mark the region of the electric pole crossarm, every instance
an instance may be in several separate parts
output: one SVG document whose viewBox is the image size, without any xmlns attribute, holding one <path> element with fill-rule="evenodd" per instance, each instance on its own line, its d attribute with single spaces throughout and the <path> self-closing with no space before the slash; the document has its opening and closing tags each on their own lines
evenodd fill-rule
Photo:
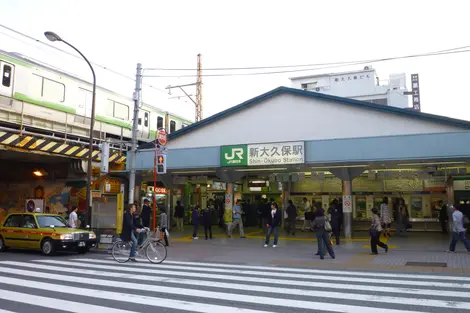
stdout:
<svg viewBox="0 0 470 313">
<path fill-rule="evenodd" d="M 179 87 L 186 96 L 197 106 L 197 104 L 195 100 L 187 93 L 186 92 L 182 87 Z"/>
</svg>

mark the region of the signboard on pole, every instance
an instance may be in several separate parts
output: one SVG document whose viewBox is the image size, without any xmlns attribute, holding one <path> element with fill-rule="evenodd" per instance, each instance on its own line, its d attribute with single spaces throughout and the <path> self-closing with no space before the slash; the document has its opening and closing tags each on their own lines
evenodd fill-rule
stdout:
<svg viewBox="0 0 470 313">
<path fill-rule="evenodd" d="M 352 202 L 352 196 L 348 195 L 350 196 L 343 196 L 343 212 L 346 213 L 352 213 L 353 209 Z"/>
<path fill-rule="evenodd" d="M 161 128 L 157 130 L 157 140 L 159 144 L 159 145 L 164 146 L 166 145 L 168 141 L 167 137 L 167 133 L 165 129 L 163 128 Z"/>
<path fill-rule="evenodd" d="M 299 164 L 305 163 L 305 157 L 304 142 L 286 142 L 284 143 L 273 143 L 259 144 L 243 145 L 225 146 L 221 147 L 221 166 L 259 166 L 276 165 Z"/>
<path fill-rule="evenodd" d="M 411 75 L 412 93 L 412 105 L 413 110 L 421 111 L 420 98 L 420 92 L 419 79 L 419 75 L 417 74 L 413 74 Z"/>
</svg>

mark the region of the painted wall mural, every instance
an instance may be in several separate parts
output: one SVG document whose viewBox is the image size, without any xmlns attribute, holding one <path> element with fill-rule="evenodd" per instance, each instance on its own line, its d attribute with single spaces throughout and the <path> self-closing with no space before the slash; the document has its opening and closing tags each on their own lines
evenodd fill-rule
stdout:
<svg viewBox="0 0 470 313">
<path fill-rule="evenodd" d="M 85 197 L 86 193 L 85 188 L 86 183 L 81 181 L 75 182 L 65 182 L 55 183 L 37 182 L 26 184 L 0 184 L 0 221 L 2 221 L 7 214 L 11 213 L 24 212 L 25 210 L 26 199 L 33 198 L 44 198 L 44 208 L 49 207 L 49 213 L 67 215 L 72 206 L 76 205 L 81 213 L 85 212 L 85 207 L 86 201 Z"/>
</svg>

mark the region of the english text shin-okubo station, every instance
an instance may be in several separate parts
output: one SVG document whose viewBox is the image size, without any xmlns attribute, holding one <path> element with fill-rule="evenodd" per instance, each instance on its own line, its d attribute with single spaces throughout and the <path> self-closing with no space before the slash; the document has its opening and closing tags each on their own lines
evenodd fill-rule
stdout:
<svg viewBox="0 0 470 313">
<path fill-rule="evenodd" d="M 342 199 L 343 205 L 345 234 L 349 238 L 353 231 L 371 217 L 370 208 L 379 206 L 385 195 L 391 200 L 398 197 L 404 198 L 414 230 L 439 230 L 436 206 L 438 201 L 461 204 L 464 210 L 470 205 L 470 175 L 468 175 L 470 150 L 470 122 L 408 110 L 295 89 L 280 87 L 170 134 L 167 149 L 167 174 L 159 176 L 160 202 L 172 211 L 177 200 L 181 200 L 186 209 L 195 204 L 205 207 L 208 199 L 223 198 L 225 205 L 225 220 L 230 223 L 232 204 L 238 199 L 247 199 L 253 204 L 264 198 L 272 198 L 286 206 L 287 199 L 294 200 L 303 218 L 302 198 L 307 197 L 312 203 L 327 209 L 334 198 Z M 152 143 L 140 147 L 136 161 L 140 186 L 152 186 L 155 148 Z M 148 190 L 136 190 L 140 194 L 145 194 Z"/>
</svg>

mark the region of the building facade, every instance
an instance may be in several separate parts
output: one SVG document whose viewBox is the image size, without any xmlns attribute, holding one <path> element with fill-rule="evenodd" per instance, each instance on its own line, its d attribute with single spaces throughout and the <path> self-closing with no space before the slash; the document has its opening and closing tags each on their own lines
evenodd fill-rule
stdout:
<svg viewBox="0 0 470 313">
<path fill-rule="evenodd" d="M 226 223 L 230 223 L 232 205 L 236 199 L 248 199 L 252 203 L 272 198 L 286 206 L 286 201 L 291 199 L 301 207 L 302 198 L 306 197 L 316 205 L 327 209 L 334 198 L 343 201 L 345 235 L 351 236 L 353 226 L 362 223 L 367 227 L 371 207 L 377 207 L 385 196 L 394 201 L 400 198 L 405 200 L 415 229 L 427 229 L 438 226 L 435 209 L 439 200 L 450 203 L 470 202 L 470 192 L 463 190 L 466 183 L 456 180 L 470 181 L 470 146 L 461 143 L 470 141 L 470 122 L 403 109 L 291 88 L 280 87 L 173 133 L 169 137 L 166 174 L 158 177 L 168 190 L 168 209 L 173 208 L 176 200 L 182 201 L 187 208 L 196 204 L 204 208 L 208 199 L 221 197 L 225 203 Z M 136 162 L 139 177 L 144 181 L 152 181 L 155 149 L 151 143 L 140 147 Z"/>
<path fill-rule="evenodd" d="M 375 69 L 370 66 L 366 66 L 362 70 L 346 72 L 297 77 L 290 78 L 292 88 L 321 93 L 369 102 L 381 105 L 391 106 L 401 108 L 408 108 L 408 99 L 405 74 L 392 74 L 386 82 L 380 81 Z"/>
</svg>

